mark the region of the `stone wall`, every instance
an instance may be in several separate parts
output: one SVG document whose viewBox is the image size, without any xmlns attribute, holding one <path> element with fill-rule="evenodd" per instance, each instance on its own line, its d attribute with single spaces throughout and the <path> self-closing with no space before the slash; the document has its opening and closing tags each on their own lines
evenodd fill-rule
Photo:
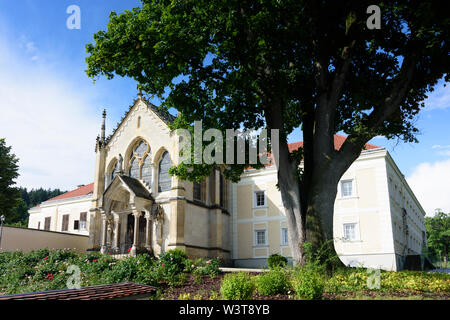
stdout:
<svg viewBox="0 0 450 320">
<path fill-rule="evenodd" d="M 88 247 L 88 241 L 89 237 L 85 235 L 80 235 L 58 232 L 33 229 L 3 226 L 0 247 L 0 251 L 13 251 L 17 250 L 27 252 L 32 250 L 48 248 L 49 249 L 62 249 L 66 248 L 73 249 L 80 252 L 85 252 Z"/>
</svg>

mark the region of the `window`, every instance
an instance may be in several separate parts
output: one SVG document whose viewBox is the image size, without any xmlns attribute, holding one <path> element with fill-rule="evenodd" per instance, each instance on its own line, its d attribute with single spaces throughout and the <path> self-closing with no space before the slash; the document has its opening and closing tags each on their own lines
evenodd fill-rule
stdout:
<svg viewBox="0 0 450 320">
<path fill-rule="evenodd" d="M 129 176 L 136 179 L 142 179 L 147 186 L 151 188 L 152 178 L 152 166 L 150 160 L 150 147 L 145 141 L 141 140 L 136 146 L 130 156 L 129 161 Z"/>
<path fill-rule="evenodd" d="M 353 195 L 353 181 L 351 180 L 346 180 L 341 182 L 341 196 L 344 197 L 349 197 Z"/>
<path fill-rule="evenodd" d="M 136 158 L 133 158 L 131 161 L 131 167 L 130 165 L 129 175 L 130 177 L 138 179 L 139 177 L 139 167 L 138 162 Z"/>
<path fill-rule="evenodd" d="M 147 186 L 151 188 L 152 184 L 152 166 L 150 160 L 150 156 L 146 156 L 142 168 L 142 179 L 147 185 Z"/>
<path fill-rule="evenodd" d="M 39 220 L 37 229 L 40 229 L 41 222 Z"/>
<path fill-rule="evenodd" d="M 282 228 L 281 229 L 281 245 L 288 245 L 288 228 L 284 227 Z"/>
<path fill-rule="evenodd" d="M 79 229 L 82 230 L 86 230 L 87 228 L 87 213 L 85 212 L 81 212 L 80 214 L 80 218 Z"/>
<path fill-rule="evenodd" d="M 203 200 L 201 199 L 202 191 L 201 184 L 195 181 L 193 183 L 193 196 L 194 200 Z"/>
<path fill-rule="evenodd" d="M 67 214 L 65 215 L 63 215 L 62 226 L 61 231 L 68 231 L 69 217 L 69 215 Z"/>
<path fill-rule="evenodd" d="M 223 207 L 224 207 L 225 201 L 225 183 L 224 178 L 221 172 L 219 175 L 219 182 L 220 200 L 220 206 Z"/>
<path fill-rule="evenodd" d="M 255 244 L 258 245 L 265 245 L 266 243 L 266 230 L 255 230 Z"/>
<path fill-rule="evenodd" d="M 50 230 L 51 217 L 46 217 L 45 219 L 44 226 L 44 230 Z"/>
<path fill-rule="evenodd" d="M 73 229 L 75 230 L 79 230 L 79 220 L 74 220 L 74 225 Z"/>
<path fill-rule="evenodd" d="M 255 194 L 255 201 L 256 207 L 260 207 L 265 206 L 265 195 L 264 191 L 256 191 Z"/>
<path fill-rule="evenodd" d="M 158 192 L 162 192 L 167 191 L 171 189 L 171 178 L 169 174 L 169 169 L 171 165 L 171 163 L 168 152 L 164 152 L 164 153 L 161 158 L 161 160 L 159 164 L 158 177 Z"/>
<path fill-rule="evenodd" d="M 344 239 L 348 241 L 352 241 L 356 240 L 356 223 L 347 223 L 349 224 L 344 224 Z"/>
</svg>

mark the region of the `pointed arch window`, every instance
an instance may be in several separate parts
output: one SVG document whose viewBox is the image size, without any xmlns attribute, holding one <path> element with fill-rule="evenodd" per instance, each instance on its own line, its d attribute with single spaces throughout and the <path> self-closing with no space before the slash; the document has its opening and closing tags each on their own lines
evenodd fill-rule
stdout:
<svg viewBox="0 0 450 320">
<path fill-rule="evenodd" d="M 171 189 L 171 178 L 169 174 L 169 169 L 171 165 L 170 156 L 169 158 L 169 154 L 167 151 L 162 154 L 161 160 L 159 164 L 158 177 L 158 192 L 162 192 L 167 191 Z"/>
<path fill-rule="evenodd" d="M 129 172 L 129 176 L 133 178 L 139 179 L 139 166 L 137 158 L 133 158 L 131 161 L 130 169 Z"/>
<path fill-rule="evenodd" d="M 140 140 L 136 145 L 132 152 L 130 156 L 129 165 L 129 176 L 133 178 L 144 180 L 149 188 L 151 186 L 152 176 L 152 167 L 150 153 L 151 155 L 151 150 L 149 145 L 145 140 Z"/>
<path fill-rule="evenodd" d="M 146 156 L 142 167 L 142 179 L 147 185 L 147 186 L 151 187 L 152 183 L 152 165 L 150 161 L 150 157 L 148 156 Z"/>
</svg>

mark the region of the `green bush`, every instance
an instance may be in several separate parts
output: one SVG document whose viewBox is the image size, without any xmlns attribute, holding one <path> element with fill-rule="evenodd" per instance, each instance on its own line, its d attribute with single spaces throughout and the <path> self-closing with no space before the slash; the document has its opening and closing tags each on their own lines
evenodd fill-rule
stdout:
<svg viewBox="0 0 450 320">
<path fill-rule="evenodd" d="M 188 257 L 184 251 L 180 249 L 173 249 L 163 253 L 159 255 L 159 260 L 161 267 L 163 267 L 167 274 L 175 274 L 182 273 L 186 267 L 186 265 L 190 263 Z"/>
<path fill-rule="evenodd" d="M 295 271 L 293 276 L 292 285 L 296 293 L 298 298 L 311 300 L 312 299 L 321 299 L 324 289 L 324 282 L 321 275 L 316 271 L 304 268 L 306 269 L 299 269 Z"/>
<path fill-rule="evenodd" d="M 288 262 L 287 258 L 281 255 L 277 254 L 274 254 L 270 255 L 267 262 L 270 269 L 272 269 L 286 266 Z"/>
<path fill-rule="evenodd" d="M 256 277 L 256 283 L 257 291 L 263 295 L 267 295 L 286 294 L 290 289 L 290 284 L 289 279 L 287 273 L 284 269 L 280 268 L 276 268 L 266 272 L 262 273 Z"/>
<path fill-rule="evenodd" d="M 212 278 L 216 277 L 219 273 L 219 269 L 220 261 L 217 259 L 212 258 L 214 259 L 200 260 L 201 261 L 196 260 L 192 265 L 195 266 L 192 270 L 193 274 L 198 276 L 199 275 L 208 275 Z"/>
<path fill-rule="evenodd" d="M 250 299 L 255 289 L 255 284 L 253 278 L 247 273 L 243 272 L 234 273 L 228 274 L 223 278 L 221 285 L 220 292 L 223 298 L 227 300 L 246 300 Z"/>
</svg>

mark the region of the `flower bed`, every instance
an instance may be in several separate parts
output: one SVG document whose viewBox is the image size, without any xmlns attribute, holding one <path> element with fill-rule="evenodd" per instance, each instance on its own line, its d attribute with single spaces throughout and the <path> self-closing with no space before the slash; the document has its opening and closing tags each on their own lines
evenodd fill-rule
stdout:
<svg viewBox="0 0 450 320">
<path fill-rule="evenodd" d="M 98 253 L 79 254 L 71 250 L 51 250 L 43 249 L 28 253 L 16 252 L 0 253 L 0 294 L 9 294 L 61 289 L 67 288 L 69 283 L 79 280 L 80 287 L 129 281 L 159 287 L 157 299 L 311 299 L 367 299 L 413 298 L 450 299 L 450 275 L 446 274 L 407 271 L 397 272 L 380 272 L 379 287 L 368 289 L 369 274 L 366 270 L 348 268 L 337 271 L 331 276 L 310 268 L 277 267 L 263 274 L 251 273 L 226 274 L 219 272 L 219 259 L 191 259 L 181 250 L 170 250 L 157 259 L 144 255 L 117 260 L 111 256 Z"/>
</svg>

